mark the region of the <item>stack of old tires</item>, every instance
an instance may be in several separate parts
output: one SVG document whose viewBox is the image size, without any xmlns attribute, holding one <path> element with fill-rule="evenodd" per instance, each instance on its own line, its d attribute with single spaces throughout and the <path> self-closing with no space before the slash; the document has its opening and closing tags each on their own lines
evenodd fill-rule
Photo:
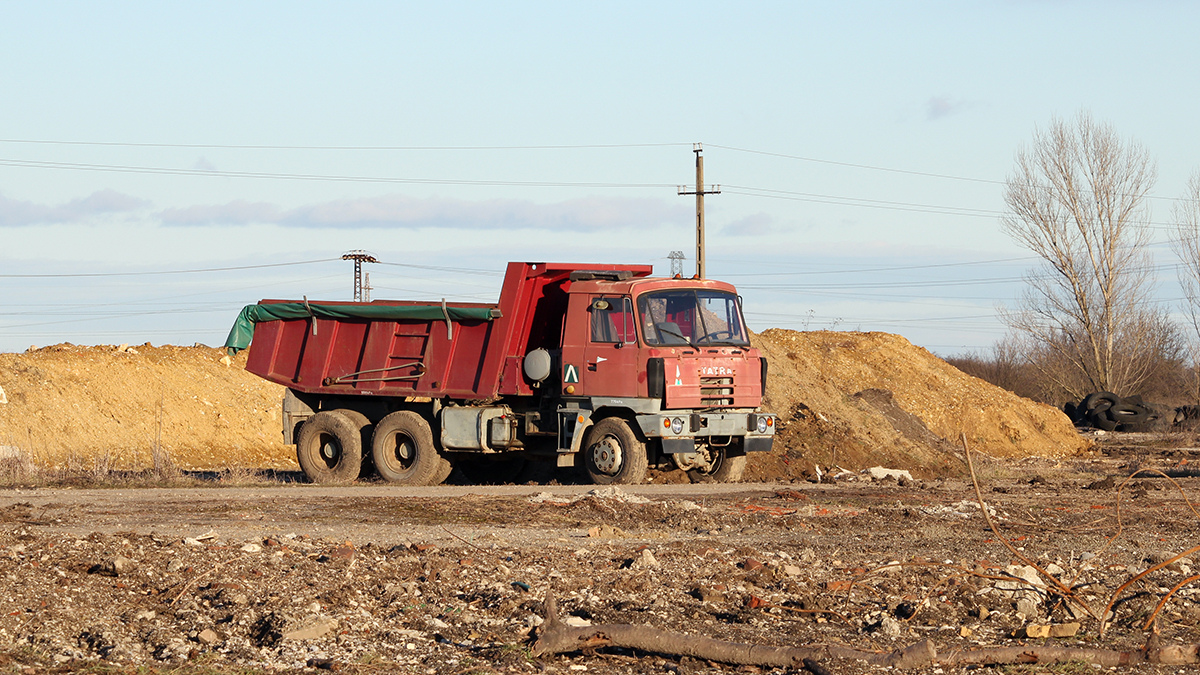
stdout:
<svg viewBox="0 0 1200 675">
<path fill-rule="evenodd" d="M 1076 426 L 1088 426 L 1106 431 L 1145 432 L 1158 430 L 1174 421 L 1158 406 L 1144 403 L 1142 396 L 1120 397 L 1110 392 L 1095 392 L 1088 395 L 1078 404 L 1066 403 L 1063 410 L 1072 420 Z"/>
</svg>

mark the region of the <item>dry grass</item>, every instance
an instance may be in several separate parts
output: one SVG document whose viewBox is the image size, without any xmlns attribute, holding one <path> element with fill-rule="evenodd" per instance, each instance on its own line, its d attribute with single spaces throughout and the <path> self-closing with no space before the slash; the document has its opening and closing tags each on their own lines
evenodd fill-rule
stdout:
<svg viewBox="0 0 1200 675">
<path fill-rule="evenodd" d="M 279 478 L 267 471 L 239 466 L 230 466 L 214 471 L 201 472 L 180 470 L 167 451 L 161 448 L 152 449 L 153 466 L 138 469 L 118 467 L 113 454 L 106 452 L 89 458 L 73 453 L 56 462 L 43 461 L 34 454 L 8 446 L 6 454 L 0 458 L 0 488 L 79 487 L 103 488 L 140 487 L 179 487 L 218 484 L 225 486 L 243 486 L 269 484 L 280 482 Z"/>
</svg>

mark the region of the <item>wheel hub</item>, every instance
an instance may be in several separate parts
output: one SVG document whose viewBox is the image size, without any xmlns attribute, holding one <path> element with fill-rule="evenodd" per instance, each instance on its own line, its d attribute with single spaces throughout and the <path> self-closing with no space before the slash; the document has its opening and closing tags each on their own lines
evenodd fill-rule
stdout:
<svg viewBox="0 0 1200 675">
<path fill-rule="evenodd" d="M 620 446 L 611 438 L 605 438 L 591 446 L 592 462 L 596 469 L 606 474 L 614 475 L 619 471 L 622 461 L 622 454 Z"/>
<path fill-rule="evenodd" d="M 340 449 L 335 442 L 330 441 L 322 444 L 320 453 L 321 453 L 322 458 L 328 461 L 334 461 L 340 454 Z"/>
</svg>

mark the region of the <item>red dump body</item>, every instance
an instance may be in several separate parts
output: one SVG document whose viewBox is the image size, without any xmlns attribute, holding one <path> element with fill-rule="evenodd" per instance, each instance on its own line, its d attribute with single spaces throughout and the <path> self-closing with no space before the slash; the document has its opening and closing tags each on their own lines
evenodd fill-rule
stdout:
<svg viewBox="0 0 1200 675">
<path fill-rule="evenodd" d="M 536 348 L 559 349 L 568 296 L 563 288 L 571 272 L 582 268 L 599 271 L 627 271 L 636 277 L 647 277 L 653 268 L 643 265 L 575 265 L 535 263 L 509 263 L 498 304 L 448 303 L 448 307 L 482 307 L 498 309 L 499 317 L 492 320 L 448 321 L 404 319 L 400 321 L 328 319 L 322 318 L 269 321 L 256 324 L 246 369 L 268 380 L 305 393 L 394 396 L 449 397 L 459 399 L 482 399 L 533 393 L 520 373 L 523 355 Z M 427 303 L 376 300 L 373 305 L 418 305 Z M 291 302 L 282 300 L 264 300 L 260 304 Z M 355 304 L 322 302 L 326 305 Z M 448 322 L 452 339 L 447 339 Z"/>
</svg>

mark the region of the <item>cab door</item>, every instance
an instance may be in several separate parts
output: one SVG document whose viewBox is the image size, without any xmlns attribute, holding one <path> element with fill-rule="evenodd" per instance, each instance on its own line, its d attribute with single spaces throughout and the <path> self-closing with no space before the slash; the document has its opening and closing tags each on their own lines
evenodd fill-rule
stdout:
<svg viewBox="0 0 1200 675">
<path fill-rule="evenodd" d="M 589 297 L 587 340 L 584 346 L 581 372 L 582 390 L 586 395 L 594 397 L 629 398 L 637 396 L 638 375 L 636 321 L 630 296 L 612 295 L 593 295 Z"/>
</svg>

